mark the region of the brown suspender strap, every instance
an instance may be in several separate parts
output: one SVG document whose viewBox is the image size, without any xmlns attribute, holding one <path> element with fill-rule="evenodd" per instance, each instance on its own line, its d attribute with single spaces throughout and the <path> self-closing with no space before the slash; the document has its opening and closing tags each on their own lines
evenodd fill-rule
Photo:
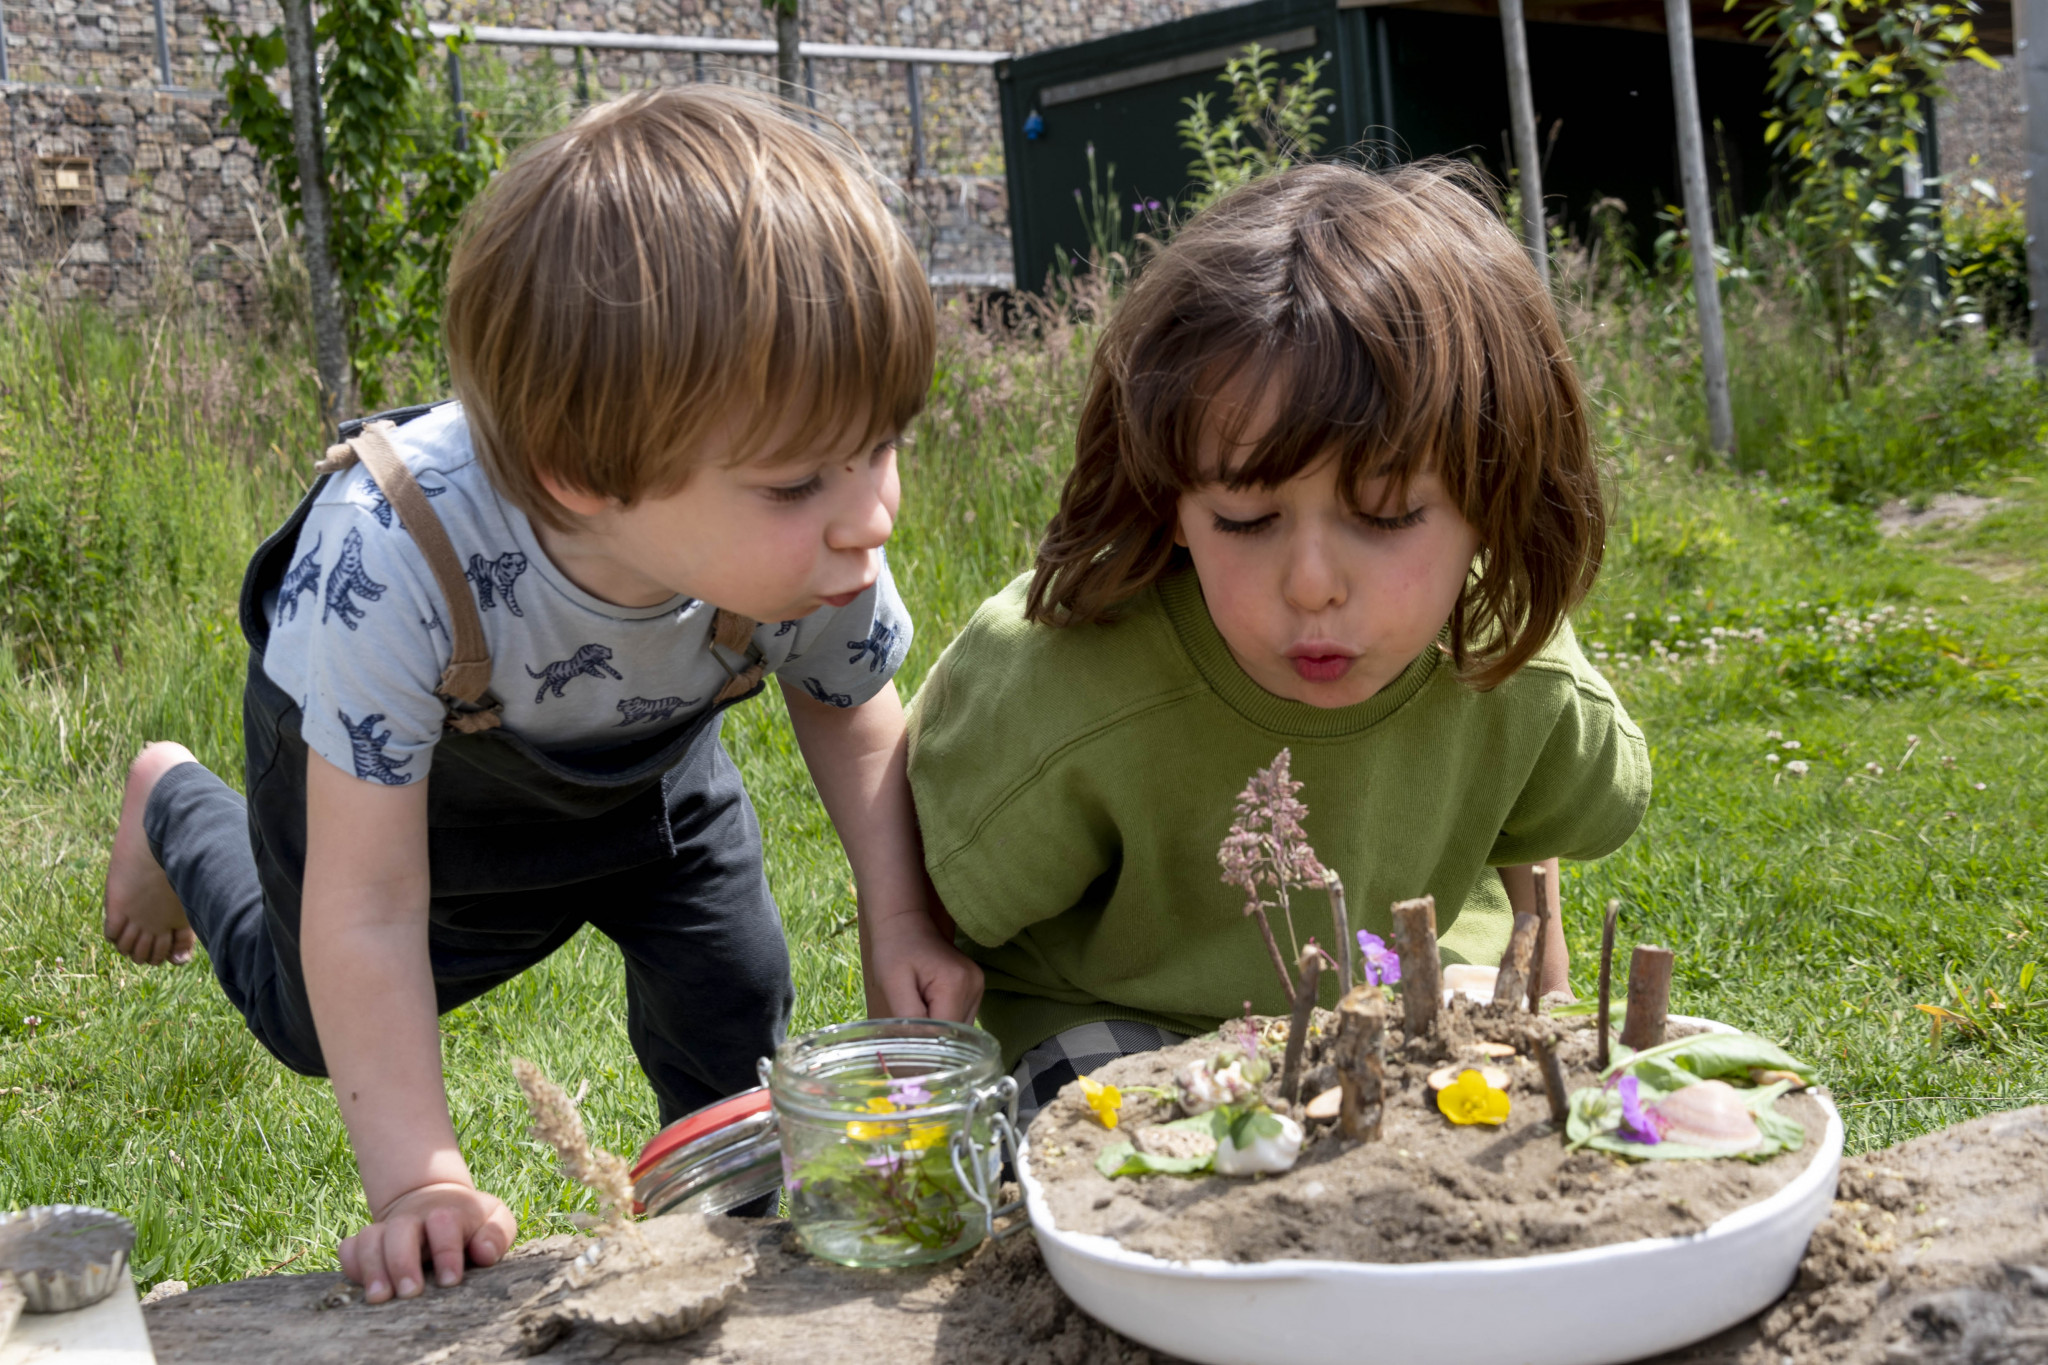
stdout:
<svg viewBox="0 0 2048 1365">
<path fill-rule="evenodd" d="M 743 696 L 757 685 L 766 672 L 766 663 L 753 646 L 752 637 L 758 622 L 720 607 L 714 614 L 711 643 L 715 647 L 713 655 L 728 672 L 729 680 L 716 696 L 715 703 L 720 703 Z M 716 653 L 717 648 L 744 656 L 748 662 L 736 672 Z"/>
<path fill-rule="evenodd" d="M 314 470 L 322 474 L 346 469 L 360 460 L 419 547 L 449 606 L 452 656 L 436 690 L 451 705 L 446 726 L 468 734 L 500 725 L 501 703 L 482 704 L 490 685 L 491 661 L 467 576 L 436 512 L 384 434 L 395 429 L 395 423 L 381 421 L 368 424 L 354 438 L 330 448 Z M 738 671 L 719 659 L 730 678 L 714 700 L 721 703 L 747 694 L 760 682 L 768 667 L 751 640 L 758 622 L 720 607 L 714 614 L 711 645 L 747 659 Z M 480 709 L 457 710 L 452 703 Z"/>
<path fill-rule="evenodd" d="M 437 694 L 452 705 L 445 724 L 466 734 L 498 726 L 500 703 L 483 704 L 490 686 L 492 666 L 480 619 L 465 572 L 437 514 L 388 439 L 393 422 L 372 422 L 345 444 L 331 447 L 316 469 L 322 473 L 347 467 L 359 458 L 421 551 L 448 606 L 452 646 L 451 658 L 438 683 Z M 480 709 L 455 710 L 454 704 Z"/>
</svg>

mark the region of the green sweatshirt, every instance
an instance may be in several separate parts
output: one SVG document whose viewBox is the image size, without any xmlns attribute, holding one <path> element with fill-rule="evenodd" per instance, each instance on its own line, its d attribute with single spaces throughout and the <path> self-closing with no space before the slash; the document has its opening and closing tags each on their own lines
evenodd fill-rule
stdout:
<svg viewBox="0 0 2048 1365">
<path fill-rule="evenodd" d="M 1090 1021 L 1127 1018 L 1190 1033 L 1208 1030 L 1244 1008 L 1283 1013 L 1287 1003 L 1256 922 L 1243 914 L 1245 894 L 1221 881 L 1217 850 L 1232 820 L 1235 795 L 1283 748 L 1290 749 L 1309 841 L 1346 886 L 1352 928 L 1388 934 L 1392 901 L 1433 894 L 1445 961 L 1494 963 L 1504 950 L 1512 916 L 1495 867 L 1609 854 L 1637 828 L 1651 791 L 1645 739 L 1565 627 L 1512 680 L 1484 694 L 1459 683 L 1447 655 L 1433 646 L 1370 700 L 1329 710 L 1272 696 L 1242 672 L 1212 622 L 1193 570 L 1180 570 L 1128 602 L 1114 624 L 1045 628 L 1022 619 L 1028 574 L 985 603 L 937 663 L 912 704 L 909 771 L 932 879 L 988 980 L 979 1021 L 1002 1041 L 1006 1068 L 1045 1037 Z M 1328 897 L 1314 890 L 1293 892 L 1293 930 L 1275 914 L 1278 941 L 1333 941 Z M 1324 1003 L 1334 1003 L 1334 975 L 1325 976 Z"/>
</svg>

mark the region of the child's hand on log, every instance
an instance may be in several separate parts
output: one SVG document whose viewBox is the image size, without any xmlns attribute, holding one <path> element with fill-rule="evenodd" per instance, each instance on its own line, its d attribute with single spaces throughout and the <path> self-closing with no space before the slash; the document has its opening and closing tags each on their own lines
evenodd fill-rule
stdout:
<svg viewBox="0 0 2048 1365">
<path fill-rule="evenodd" d="M 416 1187 L 389 1201 L 369 1226 L 338 1244 L 338 1257 L 345 1275 L 365 1288 L 366 1303 L 418 1296 L 424 1288 L 422 1244 L 438 1284 L 446 1288 L 461 1282 L 466 1260 L 482 1268 L 494 1264 L 513 1243 L 517 1224 L 506 1206 L 495 1196 L 458 1182 L 442 1182 Z"/>
</svg>

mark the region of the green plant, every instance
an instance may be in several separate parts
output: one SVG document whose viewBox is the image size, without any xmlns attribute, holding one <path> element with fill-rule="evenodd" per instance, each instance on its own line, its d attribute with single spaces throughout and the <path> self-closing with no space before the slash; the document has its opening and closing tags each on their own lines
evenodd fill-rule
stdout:
<svg viewBox="0 0 2048 1365">
<path fill-rule="evenodd" d="M 1276 170 L 1313 158 L 1321 145 L 1331 91 L 1317 84 L 1326 62 L 1314 55 L 1294 65 L 1295 82 L 1281 81 L 1276 55 L 1254 42 L 1226 63 L 1221 79 L 1229 89 L 1230 112 L 1219 118 L 1211 113 L 1208 92 L 1184 100 L 1191 113 L 1178 124 L 1183 146 L 1196 155 L 1188 168 L 1198 187 L 1183 207 L 1197 212 L 1234 188 Z"/>
<path fill-rule="evenodd" d="M 1944 212 L 1945 261 L 1952 308 L 1963 320 L 1980 320 L 1988 329 L 2023 336 L 2027 332 L 2029 292 L 2026 257 L 2027 234 L 2024 204 L 2003 196 L 1994 185 L 1980 178 L 1972 178 L 1951 197 Z"/>
<path fill-rule="evenodd" d="M 467 39 L 424 40 L 427 16 L 416 0 L 337 0 L 320 8 L 314 37 L 323 50 L 322 111 L 334 225 L 330 246 L 347 314 L 351 366 L 364 400 L 371 408 L 385 404 L 392 388 L 389 367 L 408 363 L 438 376 L 441 305 L 448 255 L 462 211 L 502 162 L 502 149 L 474 104 L 455 111 L 466 135 L 459 139 L 440 133 L 420 67 L 430 52 L 459 53 Z M 286 64 L 285 40 L 279 29 L 247 34 L 211 15 L 208 25 L 227 58 L 221 80 L 231 118 L 268 173 L 294 225 L 299 226 L 300 181 L 290 117 L 269 79 Z"/>
<path fill-rule="evenodd" d="M 1942 93 L 1941 74 L 1951 60 L 1963 56 L 1998 69 L 1976 40 L 1969 0 L 1777 0 L 1749 22 L 1752 35 L 1775 34 L 1767 142 L 1775 142 L 1794 163 L 1795 183 L 1791 210 L 1820 266 L 1815 277 L 1833 344 L 1836 383 L 1842 398 L 1850 396 L 1851 374 L 1880 307 L 1930 308 L 1941 238 L 1937 197 L 1920 193 L 1931 110 Z"/>
</svg>

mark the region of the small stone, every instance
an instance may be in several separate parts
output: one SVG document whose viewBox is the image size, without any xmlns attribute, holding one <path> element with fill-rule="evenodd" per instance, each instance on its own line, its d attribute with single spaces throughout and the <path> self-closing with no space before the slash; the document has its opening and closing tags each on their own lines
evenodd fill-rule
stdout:
<svg viewBox="0 0 2048 1365">
<path fill-rule="evenodd" d="M 1324 1121 L 1333 1120 L 1339 1116 L 1341 1110 L 1342 1092 L 1341 1087 L 1334 1087 L 1318 1095 L 1307 1104 L 1305 1112 L 1309 1119 Z"/>
</svg>

